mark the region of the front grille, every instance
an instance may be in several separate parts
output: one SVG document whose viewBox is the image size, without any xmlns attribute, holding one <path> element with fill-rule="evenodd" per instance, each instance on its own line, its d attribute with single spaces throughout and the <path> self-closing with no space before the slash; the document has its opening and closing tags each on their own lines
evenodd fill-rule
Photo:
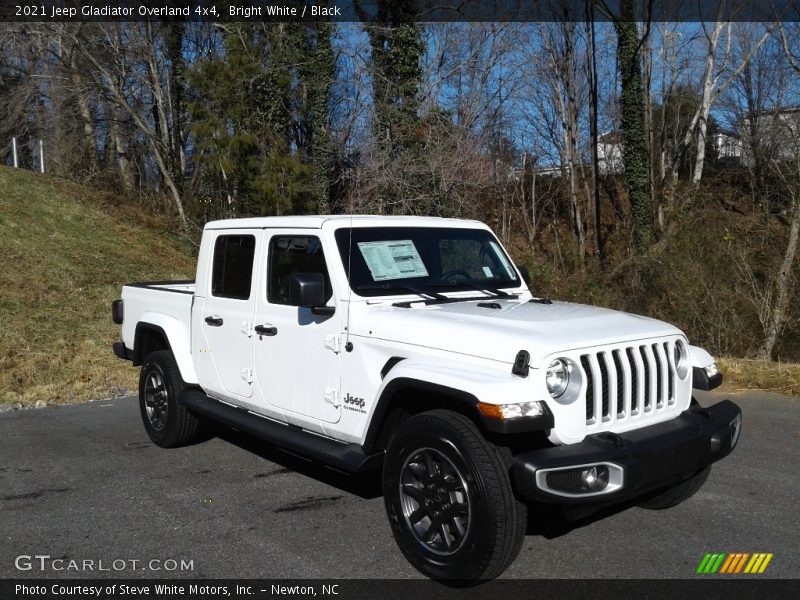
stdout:
<svg viewBox="0 0 800 600">
<path fill-rule="evenodd" d="M 675 404 L 676 377 L 674 361 L 674 341 L 634 345 L 622 348 L 581 355 L 580 361 L 586 380 L 586 423 L 590 426 L 612 421 L 629 420 L 664 409 Z"/>
</svg>

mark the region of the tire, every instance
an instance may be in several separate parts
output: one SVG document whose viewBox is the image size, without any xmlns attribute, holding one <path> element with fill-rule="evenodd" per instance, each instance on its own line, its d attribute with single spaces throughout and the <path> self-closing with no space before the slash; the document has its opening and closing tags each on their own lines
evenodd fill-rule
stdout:
<svg viewBox="0 0 800 600">
<path fill-rule="evenodd" d="M 164 448 L 173 448 L 189 444 L 199 439 L 201 431 L 201 422 L 177 401 L 178 394 L 188 387 L 182 379 L 173 355 L 170 350 L 161 350 L 149 354 L 143 362 L 139 382 L 139 401 L 141 415 L 146 432 L 152 441 L 157 445 Z"/>
<path fill-rule="evenodd" d="M 383 491 L 387 515 L 397 544 L 409 562 L 424 575 L 454 585 L 470 585 L 497 577 L 515 560 L 524 539 L 527 521 L 527 508 L 513 496 L 507 467 L 496 447 L 487 442 L 473 423 L 464 416 L 445 410 L 436 410 L 413 416 L 402 423 L 391 440 L 384 460 Z M 434 521 L 442 523 L 436 528 Z"/>
<path fill-rule="evenodd" d="M 652 510 L 661 510 L 673 507 L 681 503 L 695 494 L 702 486 L 706 480 L 711 470 L 711 466 L 709 465 L 688 479 L 674 486 L 661 491 L 653 495 L 638 503 L 640 507 Z"/>
</svg>

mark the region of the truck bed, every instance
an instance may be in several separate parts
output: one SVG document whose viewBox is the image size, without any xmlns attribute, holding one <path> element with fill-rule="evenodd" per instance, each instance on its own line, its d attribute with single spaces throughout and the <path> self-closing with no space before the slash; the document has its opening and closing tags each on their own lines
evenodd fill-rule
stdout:
<svg viewBox="0 0 800 600">
<path fill-rule="evenodd" d="M 195 288 L 195 282 L 191 280 L 161 281 L 139 282 L 125 284 L 122 289 L 123 310 L 122 339 L 127 348 L 133 348 L 137 323 L 151 324 L 164 330 L 169 329 L 175 336 L 171 339 L 182 339 L 188 344 L 191 338 L 191 317 Z"/>
</svg>

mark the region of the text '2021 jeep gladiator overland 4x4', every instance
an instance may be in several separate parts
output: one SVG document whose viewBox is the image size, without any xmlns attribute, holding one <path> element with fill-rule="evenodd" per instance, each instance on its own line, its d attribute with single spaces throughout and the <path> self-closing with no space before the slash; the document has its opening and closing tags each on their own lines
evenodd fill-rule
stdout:
<svg viewBox="0 0 800 600">
<path fill-rule="evenodd" d="M 739 440 L 742 413 L 730 400 L 702 409 L 692 398 L 692 388 L 711 389 L 722 381 L 711 356 L 668 323 L 615 311 L 534 297 L 493 233 L 479 222 L 430 218 L 338 216 L 253 218 L 211 222 L 204 228 L 195 281 L 127 284 L 112 308 L 114 321 L 122 324 L 122 341 L 113 345 L 116 355 L 142 366 L 139 387 L 141 413 L 149 438 L 164 448 L 186 444 L 197 437 L 202 419 L 218 421 L 349 473 L 381 468 L 386 510 L 394 536 L 405 557 L 426 576 L 470 582 L 497 576 L 515 559 L 526 531 L 526 502 L 597 506 L 634 498 L 649 509 L 673 506 L 699 490 L 713 462 L 727 455 Z"/>
</svg>

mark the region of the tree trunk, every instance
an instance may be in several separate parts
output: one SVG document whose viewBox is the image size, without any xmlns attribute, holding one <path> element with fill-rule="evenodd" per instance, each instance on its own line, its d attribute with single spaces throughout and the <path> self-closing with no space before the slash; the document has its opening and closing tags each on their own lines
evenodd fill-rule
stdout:
<svg viewBox="0 0 800 600">
<path fill-rule="evenodd" d="M 758 353 L 759 358 L 766 360 L 771 360 L 775 346 L 788 319 L 789 315 L 788 311 L 792 279 L 792 272 L 800 238 L 800 200 L 793 194 L 790 230 L 787 245 L 775 285 L 777 294 L 776 302 L 772 310 L 770 319 L 764 342 Z"/>
<path fill-rule="evenodd" d="M 590 0 L 587 4 L 590 14 L 587 15 L 587 34 L 589 41 L 587 48 L 590 83 L 590 100 L 589 107 L 592 172 L 592 193 L 594 212 L 594 240 L 597 260 L 602 264 L 604 257 L 604 253 L 601 226 L 601 202 L 599 182 L 599 164 L 598 145 L 599 141 L 598 130 L 598 92 L 596 54 L 594 13 L 594 3 Z"/>
<path fill-rule="evenodd" d="M 719 17 L 714 25 L 709 41 L 703 78 L 703 89 L 697 124 L 696 152 L 694 166 L 692 173 L 692 183 L 696 186 L 701 181 L 704 167 L 707 126 L 712 101 L 715 82 L 714 69 L 716 51 L 720 35 L 726 23 L 719 20 Z M 725 1 L 720 0 L 718 7 L 717 17 L 721 16 Z"/>
<path fill-rule="evenodd" d="M 636 252 L 642 254 L 648 252 L 652 239 L 651 191 L 648 165 L 649 161 L 646 140 L 642 75 L 639 51 L 641 43 L 635 18 L 634 5 L 633 0 L 621 0 L 621 19 L 614 22 L 617 35 L 617 59 L 621 82 L 620 104 L 621 108 L 623 160 L 626 186 L 632 211 L 632 232 L 633 244 Z"/>
<path fill-rule="evenodd" d="M 135 182 L 127 144 L 123 136 L 118 118 L 118 109 L 106 106 L 106 110 L 112 110 L 112 118 L 108 119 L 110 140 L 112 144 L 110 156 L 118 171 L 123 188 L 127 192 L 133 191 L 135 186 Z"/>
<path fill-rule="evenodd" d="M 564 76 L 564 81 L 566 93 L 566 102 L 563 108 L 563 116 L 565 124 L 565 142 L 567 155 L 571 209 L 574 221 L 573 226 L 578 239 L 578 257 L 581 263 L 585 258 L 586 246 L 585 234 L 580 200 L 578 195 L 579 181 L 579 160 L 577 148 L 577 106 L 573 51 L 574 47 L 574 22 L 565 21 L 561 24 L 563 31 L 565 51 L 566 49 Z"/>
<path fill-rule="evenodd" d="M 76 53 L 73 51 L 70 56 L 70 81 L 76 104 L 83 123 L 83 133 L 85 148 L 85 159 L 89 161 L 88 167 L 92 170 L 96 170 L 98 164 L 97 145 L 94 124 L 89 105 L 89 100 L 84 87 L 83 78 L 76 63 Z"/>
</svg>

